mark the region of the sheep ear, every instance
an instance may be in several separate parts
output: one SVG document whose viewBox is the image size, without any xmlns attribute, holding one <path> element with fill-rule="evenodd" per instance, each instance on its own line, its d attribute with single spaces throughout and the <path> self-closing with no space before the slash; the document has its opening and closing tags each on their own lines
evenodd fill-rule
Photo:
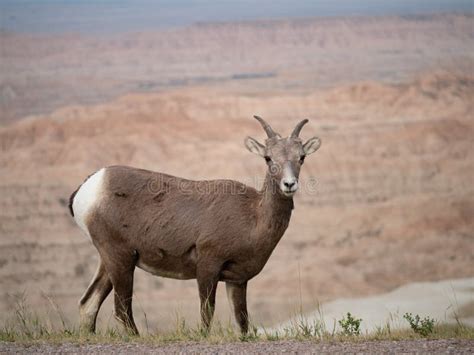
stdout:
<svg viewBox="0 0 474 355">
<path fill-rule="evenodd" d="M 313 153 L 317 150 L 318 150 L 321 145 L 321 140 L 317 137 L 312 137 L 314 138 L 310 138 L 305 144 L 304 142 L 303 148 L 305 155 L 308 155 Z"/>
<path fill-rule="evenodd" d="M 248 150 L 253 153 L 263 157 L 265 156 L 265 146 L 261 144 L 256 140 L 255 139 L 250 137 L 246 137 L 244 143 L 245 141 L 245 145 Z"/>
</svg>

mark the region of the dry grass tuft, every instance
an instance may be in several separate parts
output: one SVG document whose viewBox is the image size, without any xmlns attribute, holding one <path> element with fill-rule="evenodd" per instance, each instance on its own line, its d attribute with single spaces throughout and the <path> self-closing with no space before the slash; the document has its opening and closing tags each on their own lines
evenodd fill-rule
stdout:
<svg viewBox="0 0 474 355">
<path fill-rule="evenodd" d="M 78 328 L 70 325 L 63 318 L 59 308 L 51 299 L 51 307 L 61 320 L 61 325 L 54 327 L 49 314 L 45 317 L 40 317 L 28 307 L 25 296 L 21 294 L 18 298 L 16 306 L 9 318 L 0 330 L 0 342 L 14 342 L 32 344 L 37 342 L 90 344 L 119 343 L 164 344 L 174 342 L 205 342 L 211 344 L 219 344 L 237 342 L 273 341 L 288 340 L 308 340 L 317 342 L 326 341 L 350 341 L 357 342 L 371 340 L 402 340 L 419 339 L 423 337 L 408 329 L 400 330 L 391 329 L 390 324 L 380 327 L 373 333 L 362 335 L 349 335 L 333 330 L 327 330 L 321 321 L 308 322 L 303 314 L 297 317 L 293 323 L 280 332 L 271 331 L 252 325 L 248 334 L 243 336 L 230 324 L 214 323 L 211 331 L 206 334 L 197 326 L 191 326 L 186 323 L 185 319 L 177 316 L 175 328 L 171 331 L 166 333 L 157 333 L 148 331 L 140 336 L 134 336 L 112 327 L 99 331 L 95 334 L 81 334 Z M 436 324 L 432 333 L 425 337 L 425 339 L 474 339 L 474 328 L 465 325 L 458 321 L 456 325 Z"/>
</svg>

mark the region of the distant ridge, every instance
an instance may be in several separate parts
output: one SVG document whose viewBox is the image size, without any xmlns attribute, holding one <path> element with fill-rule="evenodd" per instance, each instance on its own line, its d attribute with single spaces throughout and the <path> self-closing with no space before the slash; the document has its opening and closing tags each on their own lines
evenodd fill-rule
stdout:
<svg viewBox="0 0 474 355">
<path fill-rule="evenodd" d="M 300 0 L 296 2 L 289 0 L 260 0 L 257 7 L 249 0 L 230 0 L 223 2 L 207 0 L 197 2 L 190 0 L 173 1 L 125 0 L 116 0 L 97 2 L 92 2 L 61 0 L 45 0 L 40 2 L 32 0 L 2 0 L 0 4 L 1 22 L 0 27 L 9 31 L 43 33 L 76 33 L 107 34 L 153 30 L 167 28 L 183 27 L 198 23 L 235 22 L 262 19 L 320 17 L 402 15 L 419 15 L 435 13 L 464 12 L 472 13 L 474 9 L 472 0 L 432 0 L 428 1 L 418 0 L 381 0 L 377 1 L 365 0 L 341 0 L 330 2 L 318 2 L 311 0 Z"/>
</svg>

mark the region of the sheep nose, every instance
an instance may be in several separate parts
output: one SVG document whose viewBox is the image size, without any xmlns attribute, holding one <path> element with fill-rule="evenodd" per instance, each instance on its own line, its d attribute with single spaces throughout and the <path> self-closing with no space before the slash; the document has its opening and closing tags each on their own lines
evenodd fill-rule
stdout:
<svg viewBox="0 0 474 355">
<path fill-rule="evenodd" d="M 288 188 L 289 189 L 291 189 L 296 183 L 296 181 L 294 180 L 290 180 L 292 181 L 284 181 L 284 186 Z"/>
</svg>

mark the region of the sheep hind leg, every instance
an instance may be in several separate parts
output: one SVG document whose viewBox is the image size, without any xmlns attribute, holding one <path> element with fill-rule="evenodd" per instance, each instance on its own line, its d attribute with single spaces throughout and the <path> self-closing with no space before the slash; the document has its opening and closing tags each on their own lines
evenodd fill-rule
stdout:
<svg viewBox="0 0 474 355">
<path fill-rule="evenodd" d="M 128 247 L 120 234 L 110 230 L 106 221 L 103 220 L 99 214 L 95 214 L 93 222 L 89 228 L 89 232 L 98 250 L 114 290 L 114 316 L 125 329 L 130 334 L 138 335 L 138 331 L 133 318 L 132 305 L 134 276 L 134 272 L 138 258 L 137 251 Z"/>
<path fill-rule="evenodd" d="M 95 274 L 90 284 L 81 298 L 79 302 L 80 324 L 80 331 L 87 333 L 94 333 L 96 328 L 96 321 L 99 310 L 103 302 L 110 293 L 112 289 L 112 283 L 101 259 L 99 263 Z"/>
<path fill-rule="evenodd" d="M 132 308 L 133 286 L 133 271 L 120 275 L 113 279 L 114 291 L 114 304 L 115 310 L 114 314 L 117 320 L 124 326 L 126 331 L 134 335 L 138 335 L 138 330 L 136 326 L 134 321 Z"/>
</svg>

